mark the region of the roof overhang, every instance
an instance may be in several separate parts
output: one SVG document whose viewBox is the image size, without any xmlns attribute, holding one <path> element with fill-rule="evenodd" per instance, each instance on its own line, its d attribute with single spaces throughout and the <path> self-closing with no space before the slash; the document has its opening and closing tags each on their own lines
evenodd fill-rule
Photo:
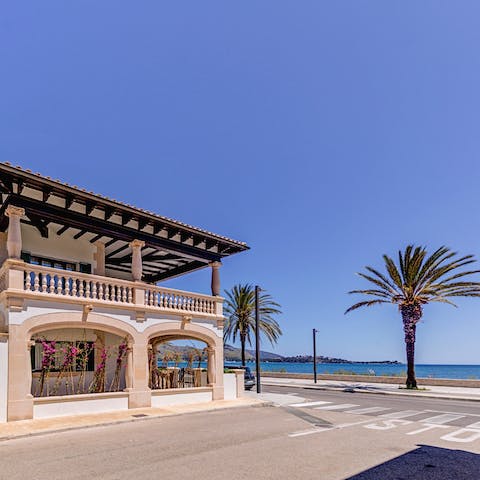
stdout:
<svg viewBox="0 0 480 480">
<path fill-rule="evenodd" d="M 206 266 L 212 261 L 221 261 L 224 257 L 249 249 L 246 244 L 119 202 L 10 165 L 0 162 L 0 231 L 5 231 L 8 225 L 8 218 L 5 214 L 5 210 L 8 205 L 14 205 L 25 209 L 25 217 L 22 221 L 35 227 L 44 238 L 52 234 L 60 236 L 69 231 L 76 240 L 82 237 L 93 243 L 100 241 L 106 245 L 106 269 L 115 272 L 129 272 L 131 268 L 131 250 L 129 244 L 133 239 L 145 241 L 145 246 L 142 250 L 144 280 L 152 283 L 174 277 Z"/>
</svg>

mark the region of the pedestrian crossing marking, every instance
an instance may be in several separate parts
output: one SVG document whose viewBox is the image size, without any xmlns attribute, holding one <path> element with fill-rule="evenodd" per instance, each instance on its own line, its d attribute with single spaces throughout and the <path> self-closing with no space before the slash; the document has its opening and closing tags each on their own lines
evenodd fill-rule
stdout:
<svg viewBox="0 0 480 480">
<path fill-rule="evenodd" d="M 289 437 L 298 437 L 362 425 L 366 428 L 379 431 L 389 430 L 416 423 L 420 428 L 403 433 L 407 435 L 416 435 L 435 430 L 455 429 L 439 438 L 448 442 L 467 443 L 480 440 L 480 420 L 460 428 L 449 424 L 457 420 L 472 417 L 478 420 L 479 414 L 474 414 L 432 410 L 413 410 L 395 411 L 388 413 L 380 413 L 393 408 L 391 407 L 371 406 L 367 407 L 356 404 L 345 403 L 341 404 L 328 401 L 306 401 L 301 403 L 292 404 L 288 406 L 297 408 L 308 407 L 317 410 L 331 411 L 344 410 L 340 413 L 359 415 L 371 415 L 378 418 L 375 423 L 370 423 L 373 419 L 363 421 L 329 426 L 316 424 L 315 428 L 291 433 Z M 404 420 L 416 416 L 421 417 L 413 420 Z M 432 415 L 427 418 L 420 418 L 426 415 Z"/>
<path fill-rule="evenodd" d="M 381 418 L 392 419 L 401 419 L 411 417 L 420 414 L 425 413 L 424 411 L 410 410 L 404 410 L 406 411 L 393 412 L 388 414 L 384 414 L 380 416 Z"/>
<path fill-rule="evenodd" d="M 291 407 L 301 408 L 302 407 L 308 407 L 312 406 L 323 405 L 332 403 L 333 402 L 323 401 L 313 401 L 311 402 L 307 402 L 292 404 L 288 405 Z"/>
<path fill-rule="evenodd" d="M 357 404 L 340 404 L 338 405 L 333 405 L 316 407 L 315 409 L 328 410 L 335 410 L 346 409 L 360 406 Z"/>
<path fill-rule="evenodd" d="M 372 413 L 388 410 L 392 409 L 391 408 L 383 407 L 367 407 L 369 408 L 365 408 L 350 410 L 344 413 L 356 414 L 360 414 L 358 415 Z"/>
<path fill-rule="evenodd" d="M 426 426 L 425 426 L 417 430 L 405 433 L 408 435 L 414 435 L 418 434 L 434 429 L 441 429 L 450 428 L 450 427 L 446 425 L 431 424 Z"/>
<path fill-rule="evenodd" d="M 425 419 L 423 419 L 419 422 L 423 423 L 430 424 L 442 425 L 463 418 L 465 418 L 465 415 L 451 414 L 441 414 L 443 415 L 439 415 Z"/>
</svg>

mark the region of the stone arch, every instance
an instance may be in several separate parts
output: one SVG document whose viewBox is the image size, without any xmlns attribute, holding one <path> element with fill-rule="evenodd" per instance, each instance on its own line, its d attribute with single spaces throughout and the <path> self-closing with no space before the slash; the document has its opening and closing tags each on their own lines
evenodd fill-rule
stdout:
<svg viewBox="0 0 480 480">
<path fill-rule="evenodd" d="M 143 334 L 147 343 L 156 338 L 167 337 L 171 340 L 192 339 L 205 342 L 210 347 L 218 347 L 220 343 L 223 347 L 223 338 L 219 337 L 211 330 L 203 326 L 191 323 L 187 324 L 182 328 L 179 328 L 179 322 L 167 322 L 151 326 L 146 329 Z"/>
<path fill-rule="evenodd" d="M 122 321 L 106 315 L 94 313 L 90 313 L 85 322 L 82 312 L 56 312 L 37 315 L 30 318 L 23 322 L 21 326 L 27 341 L 34 335 L 46 330 L 54 330 L 67 328 L 76 329 L 93 329 L 107 332 L 122 337 L 126 337 L 131 341 L 135 341 L 139 335 L 137 331 L 131 326 Z"/>
</svg>

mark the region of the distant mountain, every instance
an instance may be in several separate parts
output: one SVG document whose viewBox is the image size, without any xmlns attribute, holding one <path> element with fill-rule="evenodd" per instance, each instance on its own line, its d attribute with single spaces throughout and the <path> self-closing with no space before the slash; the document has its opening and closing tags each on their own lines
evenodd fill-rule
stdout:
<svg viewBox="0 0 480 480">
<path fill-rule="evenodd" d="M 313 356 L 309 355 L 285 356 L 265 351 L 260 351 L 260 361 L 277 362 L 306 363 L 313 362 Z M 168 344 L 161 344 L 158 349 L 160 358 L 164 355 L 167 350 L 170 353 L 179 353 L 183 361 L 186 361 L 190 352 L 192 351 L 192 347 L 188 346 L 179 346 Z M 401 362 L 393 361 L 381 361 L 357 362 L 333 357 L 317 356 L 317 363 L 383 363 L 398 364 Z M 241 349 L 227 344 L 224 347 L 224 358 L 226 362 L 231 361 L 241 361 Z M 250 349 L 245 351 L 246 361 L 255 361 L 255 350 Z M 202 359 L 206 360 L 206 355 L 204 354 Z M 196 349 L 199 353 L 203 349 Z"/>
<path fill-rule="evenodd" d="M 226 344 L 224 347 L 224 355 L 225 361 L 241 361 L 241 349 L 234 347 L 230 345 Z M 264 351 L 260 351 L 260 357 L 261 361 L 282 361 L 283 356 L 269 352 Z M 254 361 L 255 357 L 255 350 L 246 350 L 245 355 L 247 361 Z"/>
</svg>

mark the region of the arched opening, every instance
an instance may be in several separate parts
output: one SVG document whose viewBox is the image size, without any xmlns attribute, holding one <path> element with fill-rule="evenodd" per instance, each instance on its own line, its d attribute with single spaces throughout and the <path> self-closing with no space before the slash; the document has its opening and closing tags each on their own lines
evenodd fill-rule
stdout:
<svg viewBox="0 0 480 480">
<path fill-rule="evenodd" d="M 205 387 L 213 382 L 213 378 L 210 378 L 208 365 L 209 357 L 208 352 L 210 347 L 206 341 L 184 335 L 163 335 L 151 339 L 149 345 L 149 387 L 153 390 L 160 390 L 176 388 L 190 388 Z"/>
<path fill-rule="evenodd" d="M 128 353 L 128 336 L 124 336 L 96 328 L 84 328 L 70 327 L 56 328 L 46 325 L 44 329 L 36 330 L 31 337 L 30 357 L 32 371 L 31 394 L 35 397 L 105 393 L 123 391 L 126 386 L 125 376 Z"/>
</svg>

